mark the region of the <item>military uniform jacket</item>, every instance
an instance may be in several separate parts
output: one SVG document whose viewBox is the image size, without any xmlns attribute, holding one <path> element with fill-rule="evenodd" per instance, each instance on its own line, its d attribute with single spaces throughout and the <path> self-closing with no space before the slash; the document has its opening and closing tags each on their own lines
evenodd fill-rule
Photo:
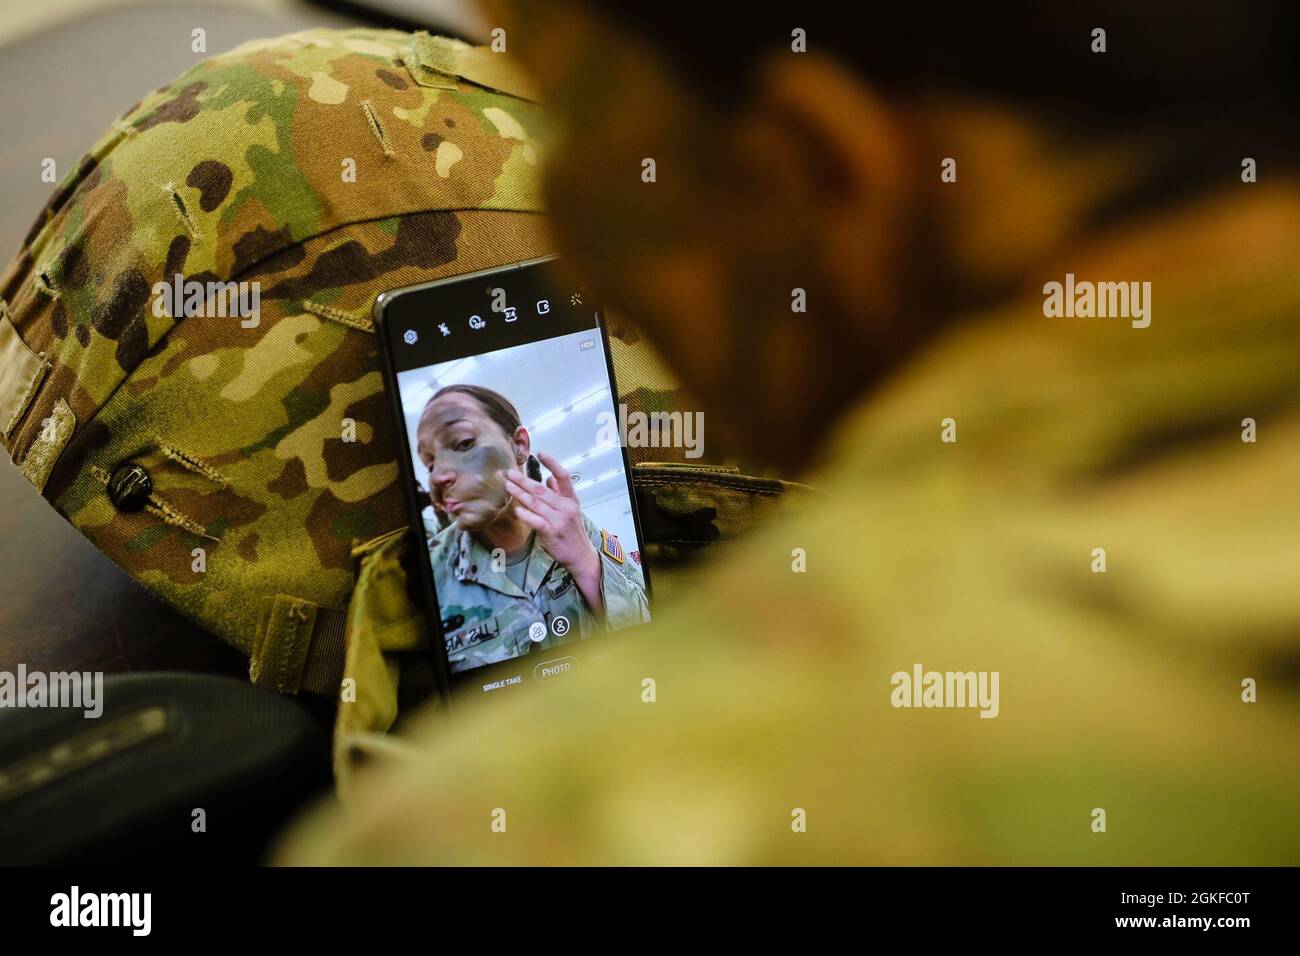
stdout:
<svg viewBox="0 0 1300 956">
<path fill-rule="evenodd" d="M 452 525 L 440 531 L 426 519 L 426 533 L 451 672 L 455 672 L 510 659 L 606 631 L 611 631 L 650 621 L 643 576 L 623 550 L 615 536 L 600 529 L 584 516 L 587 532 L 601 559 L 601 589 L 605 607 L 603 616 L 588 608 L 571 573 L 552 558 L 535 535 L 522 589 L 510 579 L 501 563 L 475 536 Z M 530 628 L 539 622 L 545 630 L 541 640 L 530 638 Z"/>
</svg>

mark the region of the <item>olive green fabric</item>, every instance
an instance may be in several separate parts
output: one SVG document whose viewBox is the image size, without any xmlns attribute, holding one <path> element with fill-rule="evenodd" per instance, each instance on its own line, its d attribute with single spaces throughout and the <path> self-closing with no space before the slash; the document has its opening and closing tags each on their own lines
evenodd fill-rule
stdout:
<svg viewBox="0 0 1300 956">
<path fill-rule="evenodd" d="M 287 835 L 279 859 L 291 863 L 600 863 L 1293 864 L 1300 856 L 1300 692 L 1293 669 L 1300 623 L 1300 501 L 1294 491 L 1300 468 L 1300 196 L 1252 186 L 1246 197 L 1197 207 L 1077 254 L 1093 274 L 1149 278 L 1154 306 L 1150 328 L 1134 330 L 1126 319 L 1046 319 L 1037 289 L 955 329 L 840 425 L 817 483 L 827 494 L 726 552 L 645 633 L 612 648 L 597 671 L 411 724 L 402 756 L 356 780 L 349 809 L 320 809 Z M 1000 674 L 998 716 L 985 719 L 975 707 L 895 708 L 893 674 L 925 670 Z M 1244 418 L 1256 419 L 1257 441 L 1243 442 Z M 945 419 L 954 419 L 956 442 L 944 442 Z M 1106 572 L 1096 572 L 1096 548 L 1106 549 Z"/>
<path fill-rule="evenodd" d="M 349 795 L 350 771 L 374 750 L 376 739 L 391 727 L 397 717 L 402 655 L 428 655 L 428 639 L 422 611 L 409 600 L 404 562 L 409 562 L 410 535 L 401 529 L 354 550 L 358 568 L 357 582 L 347 614 L 346 658 L 344 663 L 339 707 L 334 730 L 334 763 L 339 794 L 346 799 Z M 432 681 L 424 681 L 424 692 L 432 690 Z"/>
</svg>

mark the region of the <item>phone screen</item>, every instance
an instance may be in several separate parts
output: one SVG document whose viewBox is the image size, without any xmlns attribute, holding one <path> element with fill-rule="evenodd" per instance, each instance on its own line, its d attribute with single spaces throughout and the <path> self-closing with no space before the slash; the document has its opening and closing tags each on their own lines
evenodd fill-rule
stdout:
<svg viewBox="0 0 1300 956">
<path fill-rule="evenodd" d="M 547 259 L 384 294 L 376 306 L 406 459 L 403 468 L 429 596 L 438 616 L 432 639 L 445 651 L 443 678 L 449 689 L 489 693 L 568 677 L 589 665 L 611 634 L 649 622 L 649 586 L 629 467 L 620 435 L 617 396 L 600 312 L 584 288 L 564 286 Z"/>
</svg>

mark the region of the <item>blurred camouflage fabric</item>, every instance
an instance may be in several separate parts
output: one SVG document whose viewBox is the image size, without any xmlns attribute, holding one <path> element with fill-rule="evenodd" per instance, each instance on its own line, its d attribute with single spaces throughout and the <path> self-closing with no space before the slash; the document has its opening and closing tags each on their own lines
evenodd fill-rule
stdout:
<svg viewBox="0 0 1300 956">
<path fill-rule="evenodd" d="M 1090 274 L 1149 277 L 1155 302 L 1151 327 L 1135 331 L 1126 320 L 1045 319 L 1037 289 L 950 331 L 882 392 L 849 413 L 827 450 L 823 500 L 779 519 L 692 583 L 690 596 L 634 640 L 620 641 L 589 671 L 533 692 L 479 701 L 411 728 L 411 744 L 356 780 L 349 806 L 321 808 L 288 835 L 279 858 L 288 863 L 631 864 L 1294 864 L 1300 857 L 1300 695 L 1296 677 L 1300 560 L 1300 375 L 1300 194 L 1253 185 L 1246 198 L 1217 199 L 1149 223 L 1071 259 Z M 890 676 L 919 664 L 928 670 L 1000 672 L 1000 715 L 982 720 L 975 709 L 894 709 Z M 1258 442 L 1242 442 L 1243 418 L 1257 419 Z M 1108 550 L 1108 572 L 1093 573 L 1093 548 Z M 957 442 L 941 443 L 941 422 L 956 419 Z M 1244 679 L 1258 681 L 1258 702 L 1243 702 Z M 807 573 L 792 571 L 794 549 L 806 551 Z M 1107 812 L 1106 833 L 1092 831 L 1096 808 Z M 806 812 L 806 833 L 793 829 L 796 811 Z"/>
</svg>

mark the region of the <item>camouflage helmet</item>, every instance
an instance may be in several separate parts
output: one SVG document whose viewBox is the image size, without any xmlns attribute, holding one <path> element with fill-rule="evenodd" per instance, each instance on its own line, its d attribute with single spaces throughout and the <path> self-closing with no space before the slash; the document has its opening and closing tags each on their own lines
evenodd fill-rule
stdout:
<svg viewBox="0 0 1300 956">
<path fill-rule="evenodd" d="M 74 526 L 151 591 L 251 657 L 253 679 L 292 692 L 313 678 L 293 673 L 294 633 L 321 629 L 316 616 L 346 608 L 354 580 L 353 547 L 406 525 L 370 314 L 375 296 L 386 289 L 541 256 L 550 252 L 539 201 L 536 140 L 542 116 L 526 80 L 503 54 L 422 33 L 314 30 L 244 45 L 200 63 L 123 114 L 58 187 L 0 282 L 0 436 L 24 475 Z M 273 653 L 259 646 L 270 632 L 291 638 Z"/>
</svg>

